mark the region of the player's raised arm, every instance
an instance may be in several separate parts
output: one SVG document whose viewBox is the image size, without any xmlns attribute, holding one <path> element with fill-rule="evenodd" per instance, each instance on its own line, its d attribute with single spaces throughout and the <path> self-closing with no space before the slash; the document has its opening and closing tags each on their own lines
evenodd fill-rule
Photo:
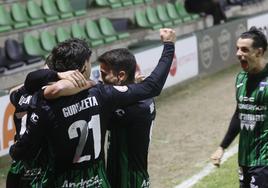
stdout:
<svg viewBox="0 0 268 188">
<path fill-rule="evenodd" d="M 156 67 L 150 75 L 143 81 L 141 83 L 122 86 L 104 86 L 104 91 L 101 93 L 106 93 L 105 95 L 109 101 L 110 105 L 114 107 L 122 105 L 127 105 L 141 100 L 159 95 L 165 83 L 167 77 L 169 73 L 170 67 L 172 63 L 175 52 L 175 43 L 176 37 L 174 29 L 164 28 L 160 30 L 160 37 L 164 45 L 163 51 L 158 63 Z"/>
</svg>

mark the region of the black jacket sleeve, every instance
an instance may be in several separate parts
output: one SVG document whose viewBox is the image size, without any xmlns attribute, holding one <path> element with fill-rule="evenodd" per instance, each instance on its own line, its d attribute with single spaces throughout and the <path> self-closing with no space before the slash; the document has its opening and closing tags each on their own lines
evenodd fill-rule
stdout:
<svg viewBox="0 0 268 188">
<path fill-rule="evenodd" d="M 238 110 L 237 107 L 233 115 L 227 131 L 226 134 L 221 143 L 220 146 L 225 149 L 226 148 L 228 147 L 239 133 L 240 131 L 240 121 L 238 115 Z"/>
<path fill-rule="evenodd" d="M 58 80 L 58 77 L 57 72 L 49 69 L 41 69 L 39 70 L 38 70 L 31 72 L 28 74 L 24 83 L 25 89 L 31 94 L 32 94 L 40 89 L 44 86 L 48 84 L 49 82 L 53 82 Z"/>
</svg>

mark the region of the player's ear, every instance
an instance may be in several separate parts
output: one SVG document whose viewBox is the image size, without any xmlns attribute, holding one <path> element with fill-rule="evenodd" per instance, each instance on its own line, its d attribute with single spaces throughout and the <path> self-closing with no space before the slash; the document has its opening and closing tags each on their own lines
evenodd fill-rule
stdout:
<svg viewBox="0 0 268 188">
<path fill-rule="evenodd" d="M 263 56 L 263 48 L 257 48 L 256 55 L 258 57 Z"/>
<path fill-rule="evenodd" d="M 120 81 L 120 83 L 125 83 L 123 82 L 127 79 L 127 75 L 125 71 L 120 71 L 118 74 L 118 78 Z"/>
</svg>

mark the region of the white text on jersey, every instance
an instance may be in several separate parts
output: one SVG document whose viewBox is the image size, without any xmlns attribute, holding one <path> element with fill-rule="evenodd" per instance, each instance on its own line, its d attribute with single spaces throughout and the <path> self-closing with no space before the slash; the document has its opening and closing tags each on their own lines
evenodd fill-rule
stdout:
<svg viewBox="0 0 268 188">
<path fill-rule="evenodd" d="M 32 96 L 30 95 L 26 97 L 24 97 L 23 94 L 20 98 L 19 102 L 17 103 L 21 106 L 23 104 L 30 104 L 30 99 L 31 101 Z"/>
<path fill-rule="evenodd" d="M 95 97 L 93 96 L 94 97 L 89 97 L 83 100 L 82 100 L 79 102 L 64 108 L 62 110 L 64 117 L 68 117 L 76 114 L 79 112 L 91 107 L 96 106 L 98 106 L 98 103 Z"/>
</svg>

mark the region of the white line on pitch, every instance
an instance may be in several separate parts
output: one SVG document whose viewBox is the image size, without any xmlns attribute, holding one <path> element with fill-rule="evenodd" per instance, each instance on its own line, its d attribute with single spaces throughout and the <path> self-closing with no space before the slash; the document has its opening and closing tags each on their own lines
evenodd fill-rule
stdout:
<svg viewBox="0 0 268 188">
<path fill-rule="evenodd" d="M 204 167 L 199 173 L 186 180 L 180 184 L 174 187 L 175 188 L 189 188 L 196 184 L 199 181 L 210 173 L 211 173 L 214 168 L 216 168 L 215 166 L 210 163 Z M 234 146 L 226 152 L 225 152 L 223 157 L 222 159 L 222 163 L 226 162 L 225 161 L 236 153 L 237 153 L 238 147 L 237 143 L 235 146 Z"/>
</svg>

